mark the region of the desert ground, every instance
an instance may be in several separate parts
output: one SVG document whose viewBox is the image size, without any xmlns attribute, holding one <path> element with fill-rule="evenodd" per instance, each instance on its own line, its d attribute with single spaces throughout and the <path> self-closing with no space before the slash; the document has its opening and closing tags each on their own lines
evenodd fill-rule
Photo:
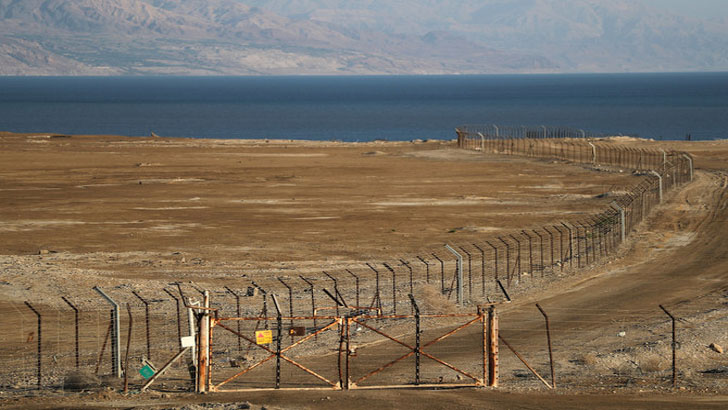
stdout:
<svg viewBox="0 0 728 410">
<path fill-rule="evenodd" d="M 247 287 L 252 276 L 265 287 L 275 288 L 277 277 L 293 278 L 300 274 L 320 278 L 322 270 L 335 271 L 373 261 L 406 259 L 441 251 L 444 244 L 468 244 L 483 236 L 543 225 L 603 210 L 613 197 L 638 181 L 639 176 L 556 161 L 499 156 L 458 149 L 452 141 L 373 142 L 359 143 L 266 140 L 246 141 L 0 133 L 0 312 L 7 320 L 26 300 L 50 310 L 61 308 L 63 295 L 86 305 L 101 304 L 91 286 L 115 289 L 133 288 L 152 296 L 175 281 L 213 289 Z M 537 302 L 551 314 L 558 387 L 549 391 L 502 346 L 501 387 L 456 389 L 217 393 L 203 396 L 160 390 L 125 396 L 113 390 L 78 393 L 48 390 L 2 388 L 0 406 L 8 408 L 246 408 L 369 408 L 585 408 L 725 408 L 728 404 L 728 355 L 711 350 L 709 344 L 728 345 L 728 141 L 674 142 L 615 139 L 613 144 L 687 151 L 695 157 L 695 180 L 668 195 L 614 255 L 584 269 L 524 280 L 512 289 L 513 302 L 500 307 L 501 333 L 534 360 L 538 370 L 548 373 L 541 317 L 533 304 Z M 672 389 L 669 377 L 669 324 L 659 304 L 680 315 L 680 387 Z M 433 297 L 423 308 L 462 312 L 475 310 Z M 480 349 L 473 339 L 461 334 L 452 338 L 462 352 Z"/>
</svg>

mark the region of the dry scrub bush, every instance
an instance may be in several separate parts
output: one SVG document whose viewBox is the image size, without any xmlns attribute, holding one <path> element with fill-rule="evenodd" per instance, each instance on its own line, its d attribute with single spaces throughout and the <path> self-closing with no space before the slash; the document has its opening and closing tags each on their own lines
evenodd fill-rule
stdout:
<svg viewBox="0 0 728 410">
<path fill-rule="evenodd" d="M 658 372 L 665 370 L 670 367 L 669 366 L 668 360 L 660 355 L 655 353 L 647 353 L 638 358 L 639 369 L 644 373 Z"/>
<path fill-rule="evenodd" d="M 588 367 L 595 367 L 598 362 L 598 359 L 595 353 L 590 352 L 583 355 L 579 361 L 584 365 Z"/>
</svg>

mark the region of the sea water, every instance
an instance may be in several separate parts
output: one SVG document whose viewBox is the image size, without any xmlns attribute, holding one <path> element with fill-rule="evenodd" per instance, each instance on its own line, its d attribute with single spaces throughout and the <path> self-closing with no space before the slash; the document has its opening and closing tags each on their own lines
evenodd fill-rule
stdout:
<svg viewBox="0 0 728 410">
<path fill-rule="evenodd" d="M 539 125 L 572 127 L 612 135 L 629 135 L 657 139 L 683 139 L 689 134 L 693 140 L 728 138 L 728 73 L 671 73 L 663 74 L 486 75 L 470 76 L 308 76 L 266 77 L 0 77 L 0 131 L 76 134 L 111 134 L 146 137 L 152 133 L 172 137 L 340 140 L 345 141 L 432 139 L 450 139 L 455 137 L 454 128 L 462 124 Z"/>
</svg>

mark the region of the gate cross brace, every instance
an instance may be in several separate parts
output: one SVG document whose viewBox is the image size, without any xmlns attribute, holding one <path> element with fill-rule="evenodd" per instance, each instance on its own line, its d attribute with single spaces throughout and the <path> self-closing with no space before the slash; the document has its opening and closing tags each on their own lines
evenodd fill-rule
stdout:
<svg viewBox="0 0 728 410">
<path fill-rule="evenodd" d="M 484 381 L 442 360 L 423 351 L 423 349 L 432 345 L 452 335 L 476 322 L 481 321 L 483 317 L 479 316 L 423 345 L 419 350 L 420 354 L 473 380 L 479 385 L 483 385 Z M 411 350 L 398 358 L 391 361 L 356 380 L 353 384 L 355 386 L 359 383 L 389 367 L 415 354 L 417 349 L 388 335 L 377 329 L 364 323 L 352 318 L 352 321 L 373 331 Z"/>
<path fill-rule="evenodd" d="M 220 320 L 214 320 L 214 326 L 219 326 L 243 339 L 252 345 L 256 346 L 268 352 L 269 356 L 243 370 L 216 385 L 211 388 L 212 391 L 216 391 L 222 386 L 226 384 L 253 369 L 277 356 L 275 351 L 263 345 L 259 345 L 255 341 L 228 327 L 221 323 Z M 307 336 L 282 350 L 280 357 L 284 360 L 330 385 L 335 388 L 340 388 L 339 384 L 331 381 L 291 359 L 284 355 L 283 353 L 321 333 L 332 328 L 341 321 L 335 320 L 330 324 Z"/>
</svg>

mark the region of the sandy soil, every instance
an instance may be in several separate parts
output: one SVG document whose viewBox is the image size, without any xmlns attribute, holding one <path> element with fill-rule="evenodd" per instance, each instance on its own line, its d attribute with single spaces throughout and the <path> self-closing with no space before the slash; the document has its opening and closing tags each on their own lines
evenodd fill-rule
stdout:
<svg viewBox="0 0 728 410">
<path fill-rule="evenodd" d="M 415 255 L 448 242 L 465 242 L 482 234 L 532 226 L 598 210 L 610 201 L 609 195 L 631 184 L 637 177 L 560 163 L 490 156 L 458 150 L 449 142 L 340 144 L 331 142 L 227 141 L 107 137 L 65 137 L 0 134 L 0 262 L 3 268 L 1 294 L 12 301 L 42 300 L 51 305 L 61 293 L 91 300 L 89 286 L 134 284 L 156 289 L 175 279 L 218 287 L 236 280 L 240 272 L 255 272 L 258 278 L 283 272 L 317 272 L 320 268 Z M 504 357 L 504 379 L 514 381 L 503 392 L 476 390 L 334 392 L 221 394 L 207 398 L 158 394 L 127 399 L 111 394 L 59 398 L 13 397 L 0 401 L 6 407 L 179 407 L 183 403 L 247 401 L 268 408 L 410 407 L 515 408 L 638 408 L 726 408 L 726 377 L 706 378 L 701 371 L 728 367 L 726 356 L 710 353 L 706 345 L 712 342 L 728 345 L 728 259 L 726 254 L 728 210 L 728 142 L 665 142 L 629 141 L 622 144 L 689 150 L 696 157 L 696 180 L 672 195 L 638 229 L 618 256 L 585 271 L 524 287 L 514 302 L 501 310 L 502 333 L 518 347 L 543 357 L 542 334 L 517 325 L 540 319 L 532 304 L 537 300 L 551 314 L 558 340 L 560 391 L 546 393 L 536 380 L 517 374 L 513 359 Z M 656 305 L 663 304 L 690 322 L 683 331 L 682 364 L 693 373 L 681 374 L 685 391 L 667 391 L 664 383 L 634 386 L 635 374 L 654 373 L 653 380 L 662 380 L 666 367 L 660 358 L 648 363 L 649 353 L 663 356 L 668 345 L 666 319 Z M 461 346 L 474 343 L 463 336 Z"/>
</svg>

